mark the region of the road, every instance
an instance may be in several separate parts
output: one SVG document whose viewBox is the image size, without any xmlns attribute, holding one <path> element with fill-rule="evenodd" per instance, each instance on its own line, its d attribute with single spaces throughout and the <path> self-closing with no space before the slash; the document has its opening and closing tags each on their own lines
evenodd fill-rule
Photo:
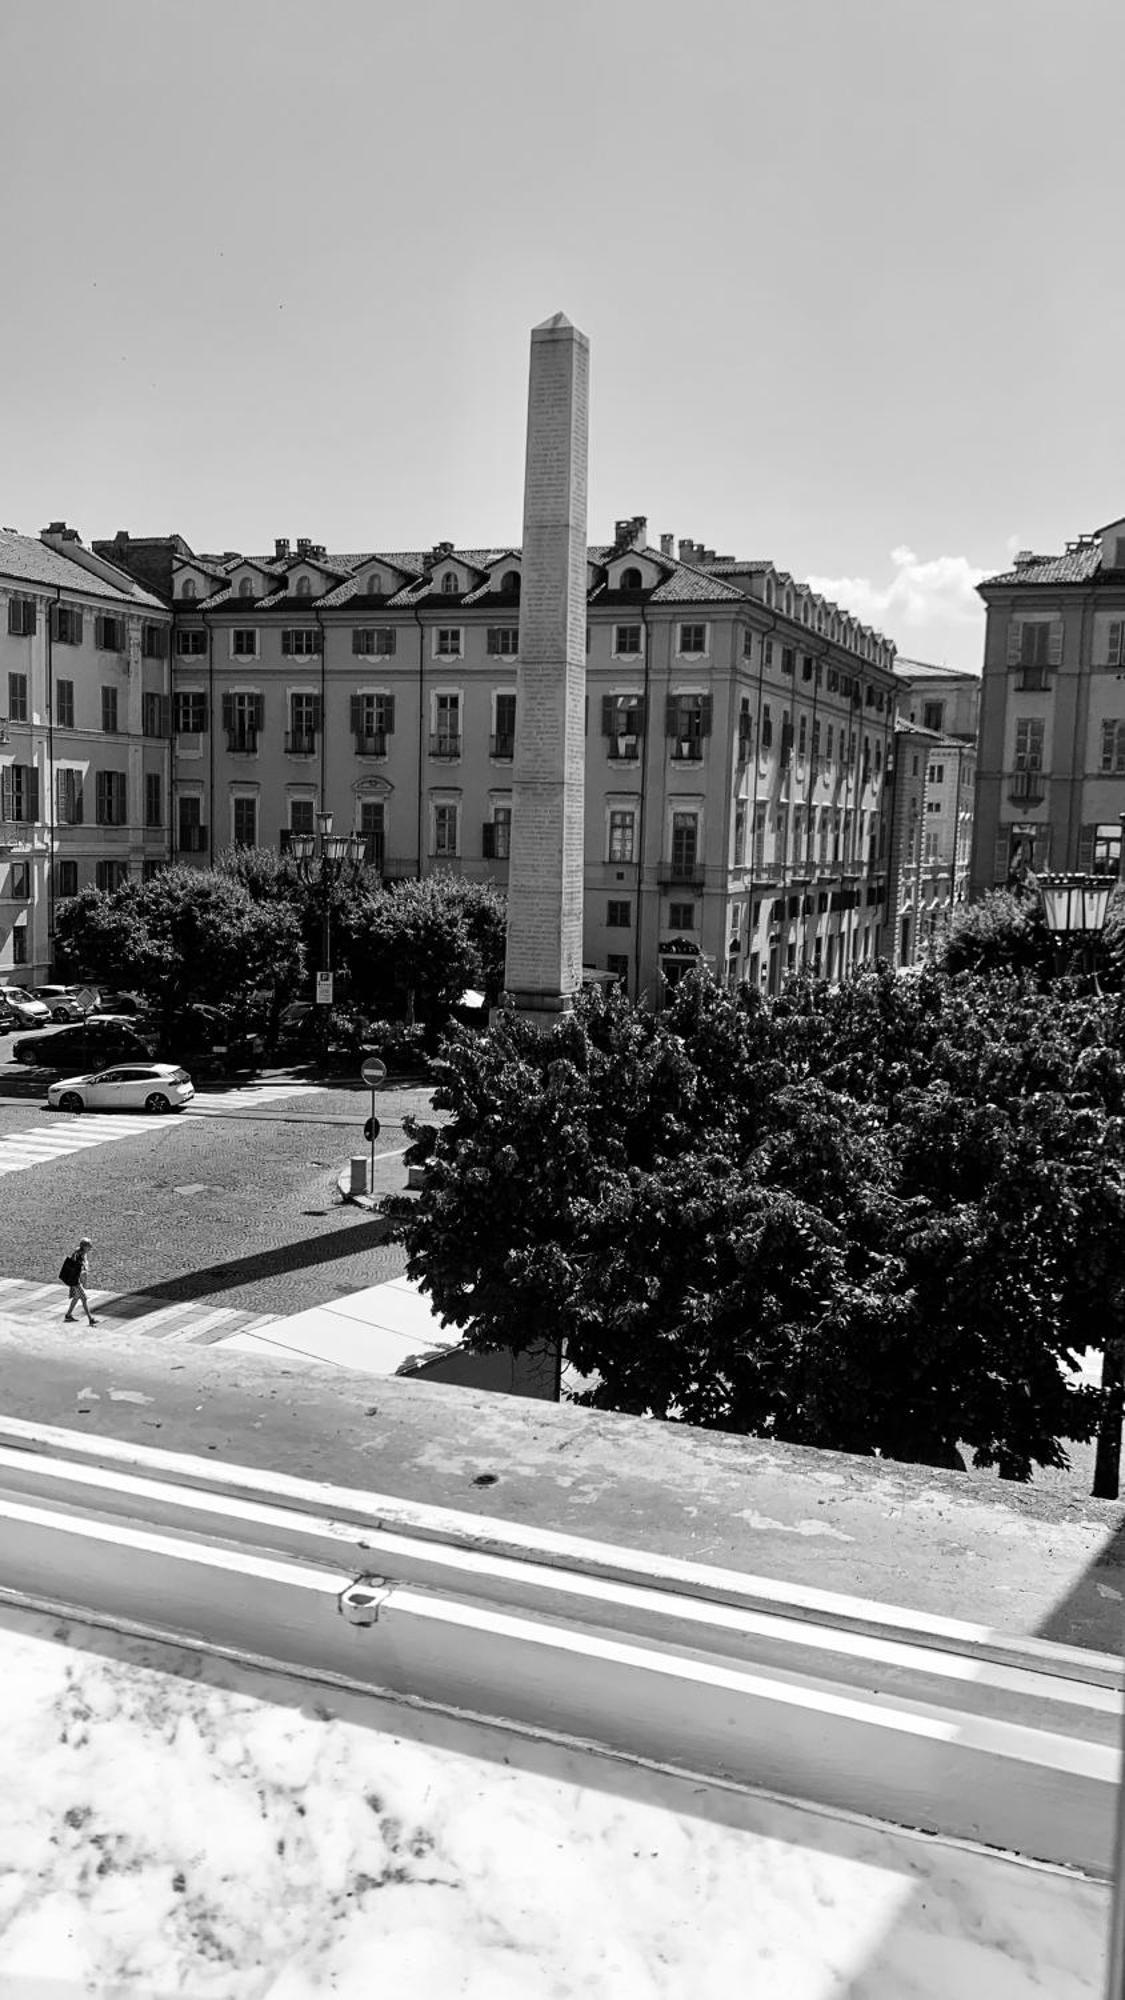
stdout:
<svg viewBox="0 0 1125 2000">
<path fill-rule="evenodd" d="M 191 1301 L 255 1314 L 284 1315 L 398 1274 L 405 1260 L 379 1218 L 339 1201 L 335 1178 L 350 1154 L 364 1151 L 362 1125 L 371 1097 L 360 1085 L 318 1088 L 283 1071 L 201 1091 L 196 1109 L 164 1119 L 71 1116 L 46 1111 L 43 1094 L 28 1095 L 29 1079 L 7 1060 L 11 1037 L 0 1040 L 0 1278 L 37 1286 L 55 1282 L 62 1257 L 82 1233 L 92 1238 L 92 1285 L 169 1303 Z M 380 1093 L 379 1188 L 403 1185 L 404 1114 L 430 1108 L 426 1090 L 397 1088 Z"/>
</svg>

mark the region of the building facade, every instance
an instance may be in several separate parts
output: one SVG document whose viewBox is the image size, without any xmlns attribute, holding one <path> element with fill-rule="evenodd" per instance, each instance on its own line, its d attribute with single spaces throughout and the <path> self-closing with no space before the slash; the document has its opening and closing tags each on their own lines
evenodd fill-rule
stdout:
<svg viewBox="0 0 1125 2000">
<path fill-rule="evenodd" d="M 987 612 L 976 809 L 971 871 L 971 894 L 1021 883 L 1029 872 L 1087 870 L 1116 873 L 1120 854 L 1120 815 L 1125 809 L 1125 519 L 1078 538 L 1054 557 L 1023 551 L 1010 571 L 986 579 L 979 587 Z"/>
<path fill-rule="evenodd" d="M 588 551 L 584 961 L 656 1003 L 689 963 L 702 959 L 719 977 L 777 991 L 786 973 L 807 966 L 831 978 L 874 956 L 885 904 L 876 843 L 894 718 L 894 646 L 766 561 L 741 562 L 666 535 L 652 548 L 642 518 L 618 522 L 613 542 Z M 424 551 L 336 554 L 309 540 L 276 542 L 271 556 L 197 555 L 177 536 L 134 541 L 124 532 L 96 549 L 164 593 L 174 613 L 172 847 L 178 859 L 206 863 L 231 844 L 282 845 L 330 809 L 337 831 L 359 831 L 385 879 L 449 870 L 504 886 L 511 843 L 521 558 L 518 548 L 457 548 L 447 541 Z"/>
<path fill-rule="evenodd" d="M 171 745 L 170 608 L 128 574 L 84 548 L 75 531 L 58 521 L 36 538 L 0 529 L 0 982 L 32 985 L 52 972 L 54 919 L 56 903 L 90 885 L 109 889 L 159 866 L 170 854 Z"/>
<path fill-rule="evenodd" d="M 897 701 L 893 781 L 889 789 L 880 843 L 887 859 L 888 907 L 881 952 L 894 966 L 920 963 L 949 921 L 953 908 L 967 900 L 973 823 L 981 681 L 977 675 L 900 658 L 896 663 Z"/>
</svg>

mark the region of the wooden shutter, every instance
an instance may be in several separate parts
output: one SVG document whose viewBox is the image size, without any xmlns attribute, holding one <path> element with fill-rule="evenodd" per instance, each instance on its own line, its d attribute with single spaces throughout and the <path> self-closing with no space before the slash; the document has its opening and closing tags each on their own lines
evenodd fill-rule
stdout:
<svg viewBox="0 0 1125 2000">
<path fill-rule="evenodd" d="M 63 619 L 64 606 L 57 602 L 53 602 L 49 608 L 49 627 L 50 635 L 53 640 L 58 640 Z"/>
<path fill-rule="evenodd" d="M 353 733 L 358 736 L 363 733 L 363 701 L 361 695 L 353 694 L 350 699 L 350 726 Z"/>
<path fill-rule="evenodd" d="M 607 695 L 602 698 L 602 734 L 608 736 L 615 734 L 615 720 L 618 712 L 616 698 L 612 696 Z"/>
<path fill-rule="evenodd" d="M 283 656 L 292 656 L 292 632 L 287 629 L 282 631 L 282 652 Z"/>
<path fill-rule="evenodd" d="M 1022 622 L 1014 617 L 1009 620 L 1007 636 L 1007 665 L 1012 666 L 1020 664 L 1022 639 Z M 1004 871 L 1006 875 L 1006 862 Z"/>
<path fill-rule="evenodd" d="M 234 712 L 233 695 L 229 693 L 222 693 L 222 725 L 225 730 L 230 731 L 234 729 Z"/>
<path fill-rule="evenodd" d="M 496 859 L 496 825 L 492 822 L 485 822 L 482 826 L 482 858 Z"/>
<path fill-rule="evenodd" d="M 12 821 L 13 805 L 13 776 L 11 767 L 7 766 L 0 769 L 0 822 L 8 822 Z"/>
<path fill-rule="evenodd" d="M 264 719 L 264 696 L 260 693 L 255 693 L 252 698 L 252 705 L 253 725 L 256 730 L 262 730 Z"/>
<path fill-rule="evenodd" d="M 680 706 L 677 696 L 669 695 L 666 700 L 665 735 L 670 738 L 674 738 L 679 734 Z"/>
<path fill-rule="evenodd" d="M 382 700 L 383 733 L 388 735 L 394 733 L 395 721 L 395 695 L 385 695 Z"/>
<path fill-rule="evenodd" d="M 74 643 L 81 644 L 83 639 L 84 614 L 81 607 L 72 608 L 72 631 Z"/>
<path fill-rule="evenodd" d="M 72 798 L 72 824 L 82 824 L 84 819 L 84 783 L 80 773 L 76 772 L 73 775 Z"/>
<path fill-rule="evenodd" d="M 1096 824 L 1092 823 L 1080 826 L 1078 853 L 1078 871 L 1091 872 L 1093 867 L 1096 832 Z"/>
<path fill-rule="evenodd" d="M 1063 620 L 1059 618 L 1052 621 L 1049 628 L 1047 662 L 1049 666 L 1057 667 L 1061 665 L 1063 654 L 1063 641 L 1064 631 Z"/>
<path fill-rule="evenodd" d="M 713 703 L 712 698 L 709 694 L 702 697 L 700 712 L 700 734 L 706 736 L 712 734 L 712 717 Z"/>
<path fill-rule="evenodd" d="M 1107 664 L 1116 667 L 1125 664 L 1123 656 L 1123 634 L 1125 634 L 1125 624 L 1121 621 L 1112 621 L 1109 626 L 1107 653 Z"/>
<path fill-rule="evenodd" d="M 310 727 L 315 732 L 320 732 L 322 725 L 321 701 L 318 693 L 312 697 L 310 705 L 311 715 Z"/>
<path fill-rule="evenodd" d="M 365 643 L 366 633 L 359 628 L 352 628 L 352 651 L 354 655 L 362 655 L 366 649 Z"/>
</svg>

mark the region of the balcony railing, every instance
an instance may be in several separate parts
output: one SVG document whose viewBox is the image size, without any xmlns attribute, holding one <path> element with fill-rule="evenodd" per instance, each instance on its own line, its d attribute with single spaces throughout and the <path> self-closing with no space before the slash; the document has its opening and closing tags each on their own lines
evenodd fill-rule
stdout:
<svg viewBox="0 0 1125 2000">
<path fill-rule="evenodd" d="M 608 740 L 607 753 L 610 761 L 637 761 L 639 757 L 639 737 L 631 735 L 620 734 L 610 736 Z"/>
<path fill-rule="evenodd" d="M 661 884 L 681 885 L 688 884 L 703 884 L 704 870 L 702 860 L 682 857 L 662 862 L 658 870 L 658 878 Z"/>
<path fill-rule="evenodd" d="M 429 748 L 431 757 L 443 759 L 456 759 L 461 756 L 461 734 L 440 734 L 431 736 Z"/>
<path fill-rule="evenodd" d="M 295 730 L 285 733 L 285 753 L 294 756 L 309 757 L 316 754 L 317 738 L 315 730 Z"/>
<path fill-rule="evenodd" d="M 387 753 L 387 732 L 375 731 L 371 732 L 357 731 L 354 736 L 356 755 L 374 757 L 384 757 Z"/>
<path fill-rule="evenodd" d="M 1010 797 L 1028 803 L 1037 803 L 1041 801 L 1044 792 L 1042 771 L 1037 768 L 1024 768 L 1016 771 L 1009 777 L 1008 786 Z"/>
<path fill-rule="evenodd" d="M 226 730 L 228 752 L 235 754 L 256 755 L 258 751 L 258 729 L 235 729 Z"/>
<path fill-rule="evenodd" d="M 200 853 L 206 850 L 207 842 L 207 828 L 202 825 L 183 825 L 178 828 L 177 841 L 177 850 L 182 853 Z"/>
<path fill-rule="evenodd" d="M 381 874 L 386 872 L 385 859 L 385 838 L 383 834 L 369 832 L 362 836 L 364 843 L 364 861 L 366 866 L 376 868 Z"/>
<path fill-rule="evenodd" d="M 673 739 L 671 747 L 672 761 L 701 762 L 703 758 L 703 743 L 701 739 Z"/>
<path fill-rule="evenodd" d="M 490 736 L 490 757 L 496 760 L 511 761 L 514 755 L 514 733 L 506 732 Z"/>
</svg>

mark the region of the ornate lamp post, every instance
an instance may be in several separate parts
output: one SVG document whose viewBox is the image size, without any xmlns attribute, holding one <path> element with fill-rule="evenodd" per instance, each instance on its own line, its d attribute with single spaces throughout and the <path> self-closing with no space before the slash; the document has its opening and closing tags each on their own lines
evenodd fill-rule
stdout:
<svg viewBox="0 0 1125 2000">
<path fill-rule="evenodd" d="M 295 860 L 301 880 L 319 891 L 321 910 L 321 964 L 317 979 L 316 1001 L 325 1009 L 322 1018 L 322 1045 L 327 1043 L 329 1014 L 333 1003 L 333 974 L 331 921 L 333 892 L 341 881 L 357 879 L 364 864 L 365 844 L 361 835 L 333 834 L 333 815 L 329 810 L 316 813 L 318 833 L 296 833 L 291 836 L 289 850 Z"/>
<path fill-rule="evenodd" d="M 1098 942 L 1104 929 L 1110 899 L 1116 884 L 1115 876 L 1100 874 L 1042 874 L 1037 879 L 1045 922 L 1059 953 L 1064 953 L 1068 944 L 1079 948 L 1096 983 L 1095 956 Z"/>
</svg>

